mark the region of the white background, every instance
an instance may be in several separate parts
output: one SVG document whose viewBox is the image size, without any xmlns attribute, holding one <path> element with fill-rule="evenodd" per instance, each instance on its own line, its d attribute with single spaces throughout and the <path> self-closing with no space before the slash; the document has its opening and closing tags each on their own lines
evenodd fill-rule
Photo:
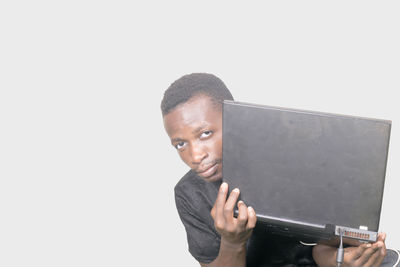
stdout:
<svg viewBox="0 0 400 267">
<path fill-rule="evenodd" d="M 398 226 L 400 136 L 400 106 L 397 92 L 400 86 L 400 6 L 398 1 L 272 1 L 141 1 L 85 1 L 1 1 L 0 9 L 0 266 L 198 266 L 187 251 L 185 232 L 175 209 L 173 187 L 187 169 L 177 156 L 164 131 L 159 105 L 164 91 L 176 78 L 191 72 L 207 72 L 216 74 L 225 82 L 237 100 L 272 105 L 393 120 L 380 230 L 388 233 L 387 246 L 400 249 L 400 230 Z"/>
</svg>

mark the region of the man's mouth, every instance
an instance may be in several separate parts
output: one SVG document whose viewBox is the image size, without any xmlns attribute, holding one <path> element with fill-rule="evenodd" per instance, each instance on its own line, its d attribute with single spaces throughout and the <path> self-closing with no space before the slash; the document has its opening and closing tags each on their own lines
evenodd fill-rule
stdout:
<svg viewBox="0 0 400 267">
<path fill-rule="evenodd" d="M 207 178 L 213 175 L 214 175 L 218 168 L 218 163 L 216 162 L 215 161 L 212 165 L 208 166 L 207 167 L 196 171 L 198 175 L 202 176 L 203 177 Z"/>
</svg>

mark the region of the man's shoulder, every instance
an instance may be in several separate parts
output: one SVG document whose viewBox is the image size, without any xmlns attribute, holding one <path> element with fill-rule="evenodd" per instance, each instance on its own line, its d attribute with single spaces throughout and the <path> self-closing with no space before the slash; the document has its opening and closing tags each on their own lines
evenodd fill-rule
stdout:
<svg viewBox="0 0 400 267">
<path fill-rule="evenodd" d="M 189 170 L 178 182 L 174 187 L 175 197 L 178 197 L 186 199 L 191 197 L 193 191 L 201 189 L 203 185 L 200 179 L 202 179 L 201 178 L 197 176 L 195 172 L 191 170 Z"/>
<path fill-rule="evenodd" d="M 189 183 L 193 183 L 193 179 L 196 174 L 191 170 L 189 170 L 177 183 L 175 186 L 175 190 L 176 189 L 180 187 L 187 185 Z"/>
<path fill-rule="evenodd" d="M 181 205 L 190 206 L 192 209 L 201 210 L 206 207 L 208 211 L 211 210 L 210 205 L 212 206 L 216 198 L 217 193 L 218 189 L 218 182 L 214 183 L 206 182 L 193 171 L 191 170 L 182 177 L 176 185 L 174 189 L 176 203 Z"/>
</svg>

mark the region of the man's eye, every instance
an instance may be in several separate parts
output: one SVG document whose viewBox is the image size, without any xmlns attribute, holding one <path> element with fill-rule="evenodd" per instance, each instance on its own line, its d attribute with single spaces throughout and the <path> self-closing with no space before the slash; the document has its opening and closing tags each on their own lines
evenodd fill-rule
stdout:
<svg viewBox="0 0 400 267">
<path fill-rule="evenodd" d="M 175 148 L 179 150 L 182 149 L 185 144 L 186 143 L 182 141 L 182 142 L 177 143 L 175 146 Z"/>
<path fill-rule="evenodd" d="M 203 138 L 209 137 L 212 133 L 212 131 L 206 131 L 202 133 L 200 137 Z"/>
</svg>

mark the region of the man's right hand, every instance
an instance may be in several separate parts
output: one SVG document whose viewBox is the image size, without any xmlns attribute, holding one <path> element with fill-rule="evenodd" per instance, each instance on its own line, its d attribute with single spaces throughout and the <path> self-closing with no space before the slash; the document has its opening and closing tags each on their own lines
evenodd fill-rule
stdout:
<svg viewBox="0 0 400 267">
<path fill-rule="evenodd" d="M 247 207 L 243 201 L 239 201 L 237 205 L 238 207 L 238 215 L 236 219 L 234 216 L 234 208 L 240 194 L 239 189 L 235 188 L 231 193 L 227 200 L 228 188 L 228 184 L 224 182 L 220 187 L 216 201 L 211 211 L 211 215 L 214 220 L 214 226 L 221 236 L 221 242 L 227 243 L 224 245 L 244 246 L 251 235 L 252 231 L 256 224 L 257 220 L 255 210 L 251 207 Z"/>
</svg>

